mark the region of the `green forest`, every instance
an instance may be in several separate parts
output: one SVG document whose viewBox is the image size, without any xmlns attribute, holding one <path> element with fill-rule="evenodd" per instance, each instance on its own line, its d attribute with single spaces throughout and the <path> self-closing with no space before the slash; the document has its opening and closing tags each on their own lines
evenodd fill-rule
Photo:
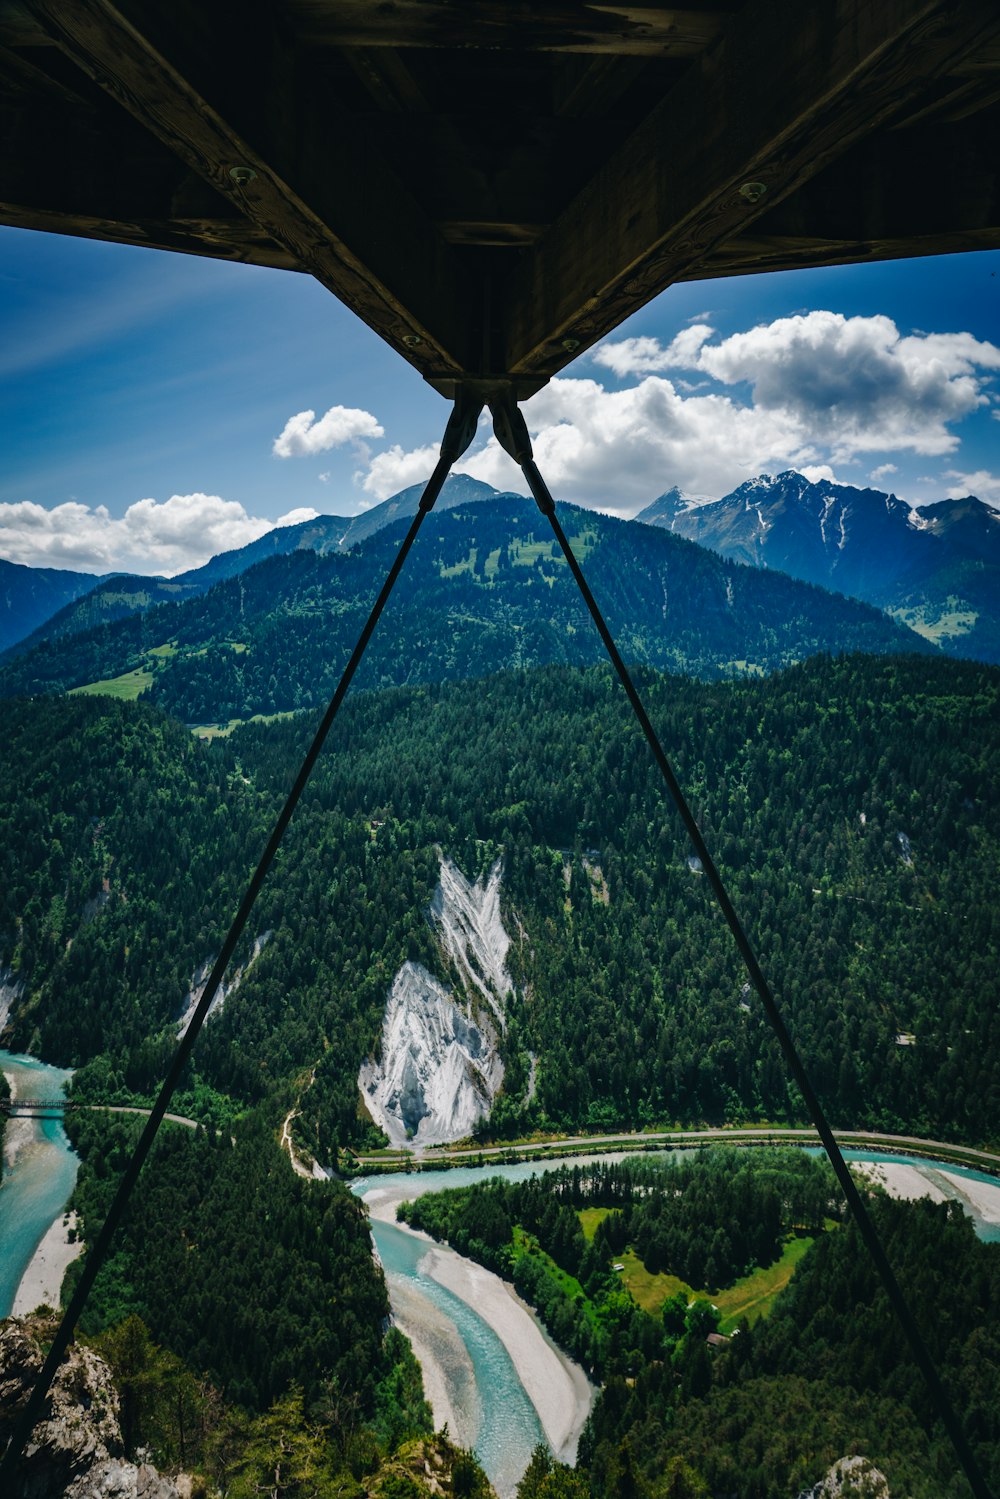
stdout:
<svg viewBox="0 0 1000 1499">
<path fill-rule="evenodd" d="M 107 1355 L 125 1394 L 129 1449 L 192 1468 L 235 1499 L 260 1491 L 279 1446 L 298 1475 L 288 1495 L 418 1499 L 436 1463 L 457 1499 L 487 1499 L 473 1458 L 432 1435 L 416 1362 L 393 1328 L 363 1209 L 340 1181 L 299 1178 L 278 1140 L 287 1119 L 302 1155 L 347 1176 L 355 1152 L 385 1143 L 360 1099 L 358 1068 L 379 1049 L 387 992 L 404 961 L 456 983 L 428 914 L 445 855 L 472 880 L 500 861 L 511 992 L 502 1039 L 504 1087 L 476 1134 L 481 1145 L 573 1131 L 805 1121 L 803 1107 L 650 757 L 530 508 L 485 504 L 432 517 L 421 555 L 323 752 L 172 1105 L 198 1128 L 164 1127 L 81 1329 Z M 908 637 L 876 612 L 802 585 L 736 568 L 664 533 L 640 554 L 619 522 L 565 512 L 654 719 L 832 1123 L 981 1145 L 1000 1145 L 1000 1016 L 995 1001 L 1000 932 L 995 886 L 1000 859 L 1000 670 L 899 649 Z M 7 666 L 0 764 L 0 963 L 18 994 L 3 1044 L 72 1068 L 75 1104 L 147 1105 L 166 1072 L 189 996 L 215 957 L 396 536 L 382 533 L 348 556 L 279 556 L 204 595 L 47 645 Z M 645 1159 L 520 1185 L 492 1184 L 415 1203 L 409 1220 L 512 1279 L 554 1335 L 604 1385 L 573 1473 L 537 1452 L 519 1499 L 790 1499 L 859 1442 L 912 1499 L 957 1499 L 963 1490 L 825 1168 L 801 1154 L 691 1153 L 668 1171 Z M 874 1209 L 986 1467 L 997 1470 L 997 1257 L 952 1210 L 877 1201 Z M 79 1109 L 68 1121 L 82 1164 L 75 1202 L 85 1243 L 92 1243 L 137 1132 L 134 1119 Z M 151 684 L 139 702 L 61 690 L 140 668 Z M 204 742 L 185 725 L 291 711 Z M 767 1316 L 740 1312 L 750 1284 L 767 1281 Z"/>
<path fill-rule="evenodd" d="M 377 1044 L 388 985 L 406 958 L 442 966 L 427 913 L 443 848 L 471 877 L 501 856 L 514 993 L 503 1044 L 507 1078 L 488 1130 L 503 1139 L 532 1130 L 803 1120 L 801 1107 L 681 828 L 606 670 L 549 668 L 492 677 L 485 706 L 481 683 L 447 683 L 357 696 L 347 705 L 265 887 L 237 965 L 245 970 L 236 996 L 207 1025 L 182 1091 L 186 1109 L 214 1122 L 301 1084 L 302 1138 L 322 1160 L 376 1137 L 358 1105 L 357 1068 Z M 983 1144 L 1000 1116 L 1000 1016 L 991 1001 L 1000 940 L 993 890 L 1000 851 L 998 672 L 986 667 L 902 658 L 820 657 L 760 682 L 710 684 L 646 674 L 647 701 L 833 1122 Z M 3 814 L 0 957 L 25 989 L 9 1041 L 78 1070 L 76 1097 L 112 1103 L 147 1097 L 165 1071 L 190 983 L 216 950 L 311 730 L 308 716 L 245 729 L 204 745 L 152 708 L 95 698 L 12 702 L 0 758 Z M 269 941 L 249 967 L 251 940 L 267 933 Z M 528 1101 L 530 1056 L 537 1058 L 537 1089 Z"/>
<path fill-rule="evenodd" d="M 844 1207 L 829 1166 L 792 1152 L 707 1150 L 665 1164 L 634 1160 L 555 1171 L 517 1185 L 495 1180 L 402 1203 L 399 1216 L 495 1269 L 510 1265 L 515 1283 L 561 1344 L 601 1376 L 602 1391 L 582 1437 L 577 1471 L 562 1470 L 540 1451 L 519 1488 L 519 1499 L 706 1499 L 787 1499 L 811 1485 L 847 1450 L 864 1453 L 888 1479 L 891 1494 L 917 1499 L 948 1499 L 968 1493 L 911 1355 L 853 1225 L 842 1223 Z M 1000 1482 L 1000 1362 L 996 1325 L 1000 1304 L 1000 1245 L 981 1243 L 957 1205 L 902 1204 L 883 1197 L 871 1203 L 878 1229 L 989 1482 Z M 713 1301 L 727 1283 L 774 1258 L 779 1243 L 808 1235 L 813 1243 L 765 1314 L 727 1327 Z M 647 1273 L 645 1311 L 623 1287 L 615 1259 L 633 1250 Z M 693 1287 L 662 1273 L 662 1247 L 673 1234 L 669 1267 L 692 1271 Z"/>
<path fill-rule="evenodd" d="M 0 696 L 63 691 L 143 668 L 151 674 L 147 696 L 183 721 L 207 723 L 321 705 L 329 698 L 403 535 L 399 524 L 387 527 L 346 555 L 321 555 L 305 550 L 267 560 L 189 601 L 160 607 L 41 645 L 0 669 Z M 709 679 L 770 672 L 820 651 L 938 653 L 924 639 L 873 607 L 775 573 L 740 566 L 657 528 L 636 525 L 562 505 L 559 513 L 626 659 Z M 567 567 L 537 510 L 527 501 L 497 500 L 429 515 L 359 672 L 358 684 L 370 689 L 426 681 L 480 677 L 502 668 L 524 668 L 552 663 L 584 665 L 603 659 L 603 650 Z"/>
<path fill-rule="evenodd" d="M 801 1152 L 774 1149 L 758 1152 L 720 1149 L 698 1151 L 670 1166 L 635 1159 L 558 1169 L 516 1185 L 497 1178 L 480 1185 L 429 1194 L 399 1207 L 398 1216 L 413 1229 L 425 1231 L 508 1279 L 537 1311 L 554 1338 L 600 1381 L 635 1374 L 636 1349 L 650 1360 L 662 1354 L 664 1335 L 669 1339 L 686 1325 L 690 1290 L 705 1286 L 702 1310 L 710 1331 L 719 1323 L 707 1298 L 779 1260 L 788 1235 L 820 1235 L 831 1216 L 842 1217 L 843 1205 L 830 1169 Z M 652 1319 L 630 1295 L 623 1296 L 611 1264 L 631 1247 L 651 1277 L 666 1271 L 678 1283 L 669 1306 Z M 589 1210 L 590 1236 L 584 1232 L 581 1210 Z"/>
</svg>

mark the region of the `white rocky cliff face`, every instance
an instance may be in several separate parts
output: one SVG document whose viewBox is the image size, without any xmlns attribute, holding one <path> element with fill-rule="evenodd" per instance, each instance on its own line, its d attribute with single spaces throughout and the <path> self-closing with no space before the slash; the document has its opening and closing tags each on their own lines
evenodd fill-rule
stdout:
<svg viewBox="0 0 1000 1499">
<path fill-rule="evenodd" d="M 381 1058 L 362 1065 L 358 1082 L 370 1113 L 395 1145 L 411 1144 L 418 1147 L 462 1139 L 487 1115 L 504 1076 L 498 1051 L 498 1035 L 505 1026 L 505 999 L 513 986 L 504 964 L 510 942 L 500 916 L 501 864 L 497 861 L 486 880 L 470 884 L 451 860 L 442 856 L 440 876 L 430 909 L 442 950 L 461 976 L 463 993 L 454 993 L 423 967 L 408 960 L 396 974 L 388 996 L 382 1034 Z"/>
<path fill-rule="evenodd" d="M 485 883 L 470 884 L 451 859 L 442 857 L 439 882 L 432 901 L 431 911 L 445 951 L 457 968 L 469 993 L 477 991 L 490 1006 L 501 1028 L 505 1029 L 505 1000 L 513 984 L 504 964 L 511 941 L 503 926 L 500 909 L 502 866 L 500 859 L 494 864 Z"/>
<path fill-rule="evenodd" d="M 206 1021 L 220 1011 L 226 1000 L 236 992 L 245 974 L 256 960 L 274 932 L 267 930 L 255 938 L 250 956 L 245 966 L 237 968 L 230 979 L 228 970 L 217 990 L 208 1011 Z M 215 962 L 215 958 L 209 958 L 193 975 L 184 1010 L 177 1022 L 178 1037 L 183 1037 L 187 1032 L 203 994 Z"/>
<path fill-rule="evenodd" d="M 5 1029 L 10 1019 L 13 1010 L 21 995 L 22 987 L 9 969 L 0 968 L 0 1031 Z"/>
</svg>

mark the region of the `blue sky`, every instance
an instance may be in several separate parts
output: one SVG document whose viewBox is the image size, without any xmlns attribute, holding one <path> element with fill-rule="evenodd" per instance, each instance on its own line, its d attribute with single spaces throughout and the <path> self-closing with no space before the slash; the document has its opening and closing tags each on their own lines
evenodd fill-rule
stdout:
<svg viewBox="0 0 1000 1499">
<path fill-rule="evenodd" d="M 278 521 L 316 513 L 355 513 L 427 474 L 448 408 L 440 397 L 332 296 L 307 276 L 0 228 L 0 400 L 4 439 L 0 507 L 0 556 L 37 566 L 174 573 L 251 539 Z M 970 491 L 1000 505 L 1000 251 L 970 255 L 674 286 L 552 382 L 527 408 L 540 464 L 557 496 L 629 516 L 674 484 L 696 497 L 716 497 L 756 473 L 787 468 L 894 491 L 914 504 Z M 523 488 L 485 429 L 464 467 L 499 486 Z"/>
</svg>

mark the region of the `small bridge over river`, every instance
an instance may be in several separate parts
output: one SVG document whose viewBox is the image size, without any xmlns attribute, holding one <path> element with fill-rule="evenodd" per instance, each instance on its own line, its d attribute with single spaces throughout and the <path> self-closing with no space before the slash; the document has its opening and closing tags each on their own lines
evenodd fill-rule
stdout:
<svg viewBox="0 0 1000 1499">
<path fill-rule="evenodd" d="M 62 1118 L 66 1110 L 90 1107 L 64 1098 L 40 1099 L 14 1098 L 0 1100 L 0 1114 L 9 1118 L 25 1117 L 32 1118 Z"/>
<path fill-rule="evenodd" d="M 79 1102 L 65 1098 L 43 1099 L 16 1098 L 12 1099 L 0 1099 L 0 1117 L 13 1118 L 53 1119 L 62 1120 L 68 1110 L 88 1110 L 135 1114 L 147 1116 L 151 1113 L 151 1108 L 128 1105 L 118 1105 L 90 1102 Z M 179 1124 L 192 1129 L 198 1129 L 198 1121 L 176 1114 L 168 1113 L 163 1116 L 166 1121 Z"/>
</svg>

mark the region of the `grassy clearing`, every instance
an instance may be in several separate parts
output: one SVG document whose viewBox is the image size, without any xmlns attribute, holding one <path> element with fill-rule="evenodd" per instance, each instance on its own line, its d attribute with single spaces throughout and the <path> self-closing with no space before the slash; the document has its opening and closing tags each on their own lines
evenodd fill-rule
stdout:
<svg viewBox="0 0 1000 1499">
<path fill-rule="evenodd" d="M 712 1298 L 722 1314 L 720 1330 L 724 1335 L 730 1333 L 745 1315 L 750 1325 L 769 1313 L 778 1294 L 789 1282 L 796 1268 L 814 1241 L 811 1236 L 791 1237 L 785 1244 L 780 1259 L 770 1267 L 759 1269 L 727 1290 L 719 1293 Z"/>
<path fill-rule="evenodd" d="M 204 740 L 210 740 L 231 735 L 235 729 L 246 723 L 269 723 L 295 716 L 296 710 L 287 710 L 268 715 L 256 714 L 248 719 L 234 718 L 229 720 L 228 723 L 194 724 L 189 725 L 190 731 L 197 737 Z"/>
<path fill-rule="evenodd" d="M 122 700 L 135 701 L 153 682 L 153 672 L 138 668 L 113 679 L 107 679 L 83 685 L 70 690 L 69 695 L 105 695 Z"/>
<path fill-rule="evenodd" d="M 688 1299 L 706 1299 L 715 1304 L 721 1313 L 720 1333 L 729 1334 L 744 1316 L 752 1324 L 769 1313 L 778 1294 L 789 1282 L 796 1268 L 814 1241 L 810 1236 L 791 1236 L 784 1245 L 780 1259 L 771 1266 L 758 1269 L 722 1292 L 692 1288 L 676 1276 L 664 1273 L 650 1274 L 631 1248 L 621 1255 L 620 1262 L 626 1266 L 620 1278 L 637 1303 L 650 1315 L 658 1315 L 665 1302 L 677 1294 L 682 1294 Z"/>
<path fill-rule="evenodd" d="M 464 572 L 475 573 L 476 562 L 478 553 L 476 548 L 471 548 L 468 557 L 451 567 L 442 567 L 440 573 L 441 578 L 452 578 Z"/>
<path fill-rule="evenodd" d="M 533 566 L 538 558 L 544 558 L 549 559 L 554 558 L 554 543 L 548 540 L 536 541 L 531 541 L 512 543 L 509 553 L 509 559 L 512 565 L 521 566 Z"/>
<path fill-rule="evenodd" d="M 768 673 L 757 663 L 741 659 L 735 659 L 726 663 L 722 663 L 723 669 L 733 671 L 742 676 L 748 676 L 763 678 Z"/>
<path fill-rule="evenodd" d="M 580 1220 L 585 1239 L 589 1242 L 593 1240 L 597 1227 L 609 1213 L 612 1209 L 604 1207 L 591 1207 L 578 1210 L 578 1216 Z"/>
<path fill-rule="evenodd" d="M 956 638 L 968 633 L 975 627 L 978 619 L 978 612 L 967 607 L 959 600 L 950 596 L 945 607 L 941 608 L 930 605 L 913 609 L 897 609 L 888 611 L 893 617 L 936 645 L 944 640 Z"/>
<path fill-rule="evenodd" d="M 597 544 L 597 533 L 588 529 L 568 538 L 572 549 L 579 560 L 584 561 Z"/>
<path fill-rule="evenodd" d="M 178 654 L 178 645 L 174 642 L 168 642 L 152 648 L 151 648 L 147 654 L 160 660 L 172 658 Z"/>
<path fill-rule="evenodd" d="M 625 1266 L 621 1276 L 621 1281 L 641 1308 L 652 1316 L 658 1315 L 666 1301 L 680 1293 L 685 1295 L 688 1300 L 701 1296 L 708 1297 L 708 1292 L 697 1292 L 675 1275 L 664 1273 L 650 1274 L 633 1250 L 627 1249 L 620 1257 L 619 1262 Z"/>
<path fill-rule="evenodd" d="M 581 1305 L 588 1320 L 595 1326 L 600 1322 L 597 1310 L 591 1301 L 587 1298 L 579 1281 L 559 1266 L 538 1244 L 537 1240 L 531 1235 L 526 1233 L 518 1224 L 513 1227 L 513 1238 L 515 1249 L 518 1254 L 529 1254 L 544 1265 L 546 1271 L 560 1286 L 566 1296 Z"/>
</svg>

